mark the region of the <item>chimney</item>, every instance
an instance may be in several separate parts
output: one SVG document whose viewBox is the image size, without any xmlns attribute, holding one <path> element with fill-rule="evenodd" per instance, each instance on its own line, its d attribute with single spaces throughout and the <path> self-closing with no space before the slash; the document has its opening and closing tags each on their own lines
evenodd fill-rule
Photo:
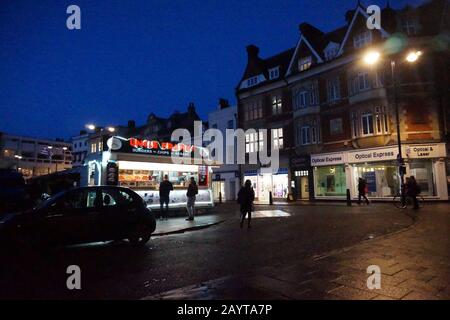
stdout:
<svg viewBox="0 0 450 320">
<path fill-rule="evenodd" d="M 188 106 L 188 110 L 187 108 L 189 114 L 191 114 L 195 113 L 195 106 L 193 102 L 190 102 Z"/>
<path fill-rule="evenodd" d="M 249 61 L 258 59 L 259 52 L 259 48 L 257 46 L 253 45 L 249 45 L 246 47 L 248 55 L 248 59 Z"/>
<path fill-rule="evenodd" d="M 227 99 L 221 98 L 219 100 L 219 110 L 222 109 L 228 108 L 229 106 L 229 101 Z"/>
<path fill-rule="evenodd" d="M 83 135 L 87 133 L 87 131 L 85 130 L 80 130 L 80 131 L 79 135 Z"/>
<path fill-rule="evenodd" d="M 131 128 L 129 129 L 134 128 L 135 128 L 135 121 L 133 120 L 129 120 L 128 123 L 128 128 Z"/>
</svg>

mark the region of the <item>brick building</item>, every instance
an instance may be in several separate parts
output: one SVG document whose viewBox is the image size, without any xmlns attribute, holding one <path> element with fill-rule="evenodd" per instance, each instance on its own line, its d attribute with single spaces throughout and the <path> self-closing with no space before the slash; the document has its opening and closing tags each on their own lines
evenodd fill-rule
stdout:
<svg viewBox="0 0 450 320">
<path fill-rule="evenodd" d="M 345 25 L 329 32 L 325 32 L 307 23 L 299 25 L 300 36 L 296 47 L 271 58 L 263 60 L 257 57 L 257 50 L 253 45 L 248 48 L 249 60 L 246 70 L 237 90 L 239 119 L 242 128 L 283 126 L 285 143 L 282 155 L 289 158 L 288 186 L 297 199 L 344 199 L 348 188 L 354 198 L 357 194 L 357 179 L 362 176 L 368 182 L 369 196 L 376 199 L 391 198 L 398 191 L 399 185 L 396 117 L 394 105 L 394 88 L 391 71 L 391 61 L 395 61 L 396 91 L 399 108 L 400 130 L 407 175 L 414 175 L 421 186 L 424 196 L 435 199 L 448 199 L 448 167 L 449 51 L 449 2 L 444 0 L 433 0 L 417 7 L 393 8 L 389 5 L 382 9 L 381 29 L 369 30 L 366 25 L 368 17 L 366 10 L 359 2 L 355 9 L 347 11 L 345 15 Z M 256 121 L 246 121 L 247 106 L 256 99 L 261 101 L 263 113 Z M 271 79 L 271 70 L 277 66 L 267 63 L 290 55 L 288 64 L 280 63 L 279 78 Z M 277 93 L 281 99 L 276 101 L 282 108 L 279 122 L 271 116 L 272 98 Z M 369 65 L 363 61 L 368 52 L 380 52 L 381 59 L 375 64 Z M 410 51 L 420 51 L 421 55 L 415 63 L 406 63 L 405 58 Z"/>
</svg>

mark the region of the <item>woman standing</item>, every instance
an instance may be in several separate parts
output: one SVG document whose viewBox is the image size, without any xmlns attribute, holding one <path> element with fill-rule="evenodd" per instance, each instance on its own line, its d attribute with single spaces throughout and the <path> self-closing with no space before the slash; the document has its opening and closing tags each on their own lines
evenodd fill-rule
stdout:
<svg viewBox="0 0 450 320">
<path fill-rule="evenodd" d="M 188 217 L 186 220 L 190 221 L 194 220 L 195 210 L 195 204 L 196 196 L 198 193 L 198 188 L 195 180 L 193 176 L 190 179 L 190 183 L 186 194 L 187 198 L 187 205 Z"/>
<path fill-rule="evenodd" d="M 240 209 L 242 217 L 240 224 L 241 229 L 242 228 L 246 216 L 248 213 L 248 228 L 251 228 L 251 213 L 255 196 L 255 194 L 250 180 L 246 180 L 244 186 L 240 190 L 238 194 L 238 202 L 240 205 Z"/>
</svg>

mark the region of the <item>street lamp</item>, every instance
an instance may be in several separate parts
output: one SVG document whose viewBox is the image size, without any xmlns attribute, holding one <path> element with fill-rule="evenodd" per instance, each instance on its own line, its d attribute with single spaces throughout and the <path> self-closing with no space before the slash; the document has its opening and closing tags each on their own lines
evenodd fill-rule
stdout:
<svg viewBox="0 0 450 320">
<path fill-rule="evenodd" d="M 16 160 L 16 169 L 18 173 L 20 171 L 19 168 L 20 170 L 19 165 L 19 160 L 23 159 L 22 158 L 22 156 L 18 155 L 14 155 L 14 157 Z"/>
<path fill-rule="evenodd" d="M 397 139 L 398 151 L 398 158 L 401 187 L 401 191 L 400 189 L 402 203 L 404 204 L 405 197 L 404 178 L 405 171 L 404 170 L 404 162 L 402 154 L 399 113 L 397 85 L 396 64 L 397 64 L 395 60 L 391 59 L 390 63 L 391 67 L 391 78 L 393 85 L 394 98 L 394 102 L 396 118 Z M 381 58 L 381 54 L 377 51 L 370 51 L 365 54 L 363 59 L 366 64 L 371 65 L 375 65 Z M 405 61 L 409 63 L 415 63 L 423 53 L 420 51 L 411 51 L 406 55 Z"/>
<path fill-rule="evenodd" d="M 115 132 L 115 128 L 110 126 L 111 127 L 107 127 L 107 130 L 112 133 Z"/>
<path fill-rule="evenodd" d="M 92 131 L 96 129 L 96 126 L 93 124 L 86 124 L 86 128 Z"/>
</svg>

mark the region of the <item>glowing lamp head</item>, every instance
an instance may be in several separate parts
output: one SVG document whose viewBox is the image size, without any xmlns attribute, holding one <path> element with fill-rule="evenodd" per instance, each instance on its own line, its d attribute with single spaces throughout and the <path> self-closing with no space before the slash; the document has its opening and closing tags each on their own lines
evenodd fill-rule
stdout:
<svg viewBox="0 0 450 320">
<path fill-rule="evenodd" d="M 369 51 L 364 57 L 364 62 L 369 65 L 373 65 L 377 63 L 379 61 L 380 57 L 380 53 L 376 51 Z"/>
<path fill-rule="evenodd" d="M 113 127 L 108 127 L 107 130 L 112 133 L 115 132 L 115 128 Z"/>
<path fill-rule="evenodd" d="M 407 55 L 406 60 L 407 62 L 412 63 L 416 62 L 422 54 L 422 52 L 420 51 L 414 51 L 416 52 L 411 52 Z"/>
<path fill-rule="evenodd" d="M 95 130 L 96 126 L 92 124 L 88 124 L 87 123 L 86 128 L 90 130 Z"/>
</svg>

